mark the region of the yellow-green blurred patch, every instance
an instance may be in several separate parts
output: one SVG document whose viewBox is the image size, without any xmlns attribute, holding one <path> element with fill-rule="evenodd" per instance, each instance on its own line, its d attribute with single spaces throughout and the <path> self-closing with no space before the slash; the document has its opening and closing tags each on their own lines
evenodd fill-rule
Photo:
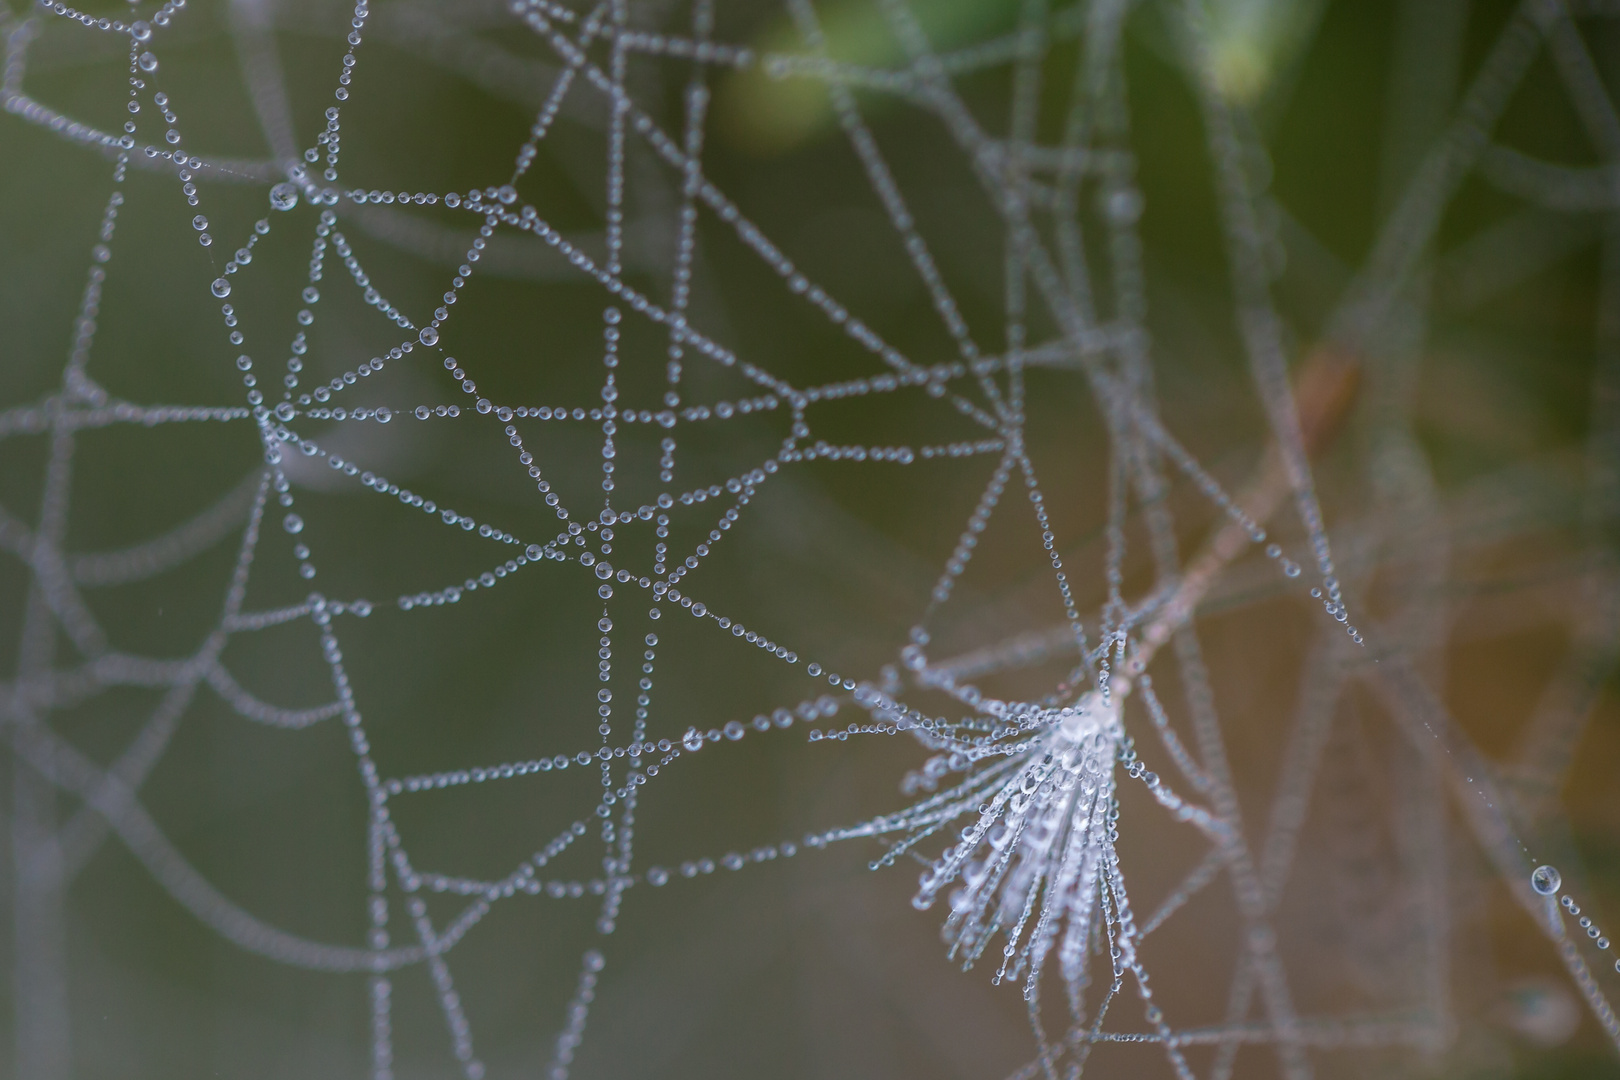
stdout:
<svg viewBox="0 0 1620 1080">
<path fill-rule="evenodd" d="M 1223 95 L 1236 103 L 1251 104 L 1261 97 L 1283 70 L 1309 42 L 1321 9 L 1320 0 L 1203 0 L 1209 37 L 1208 46 L 1216 82 Z"/>
<path fill-rule="evenodd" d="M 751 154 L 765 156 L 786 153 L 832 131 L 836 118 L 822 77 L 793 70 L 772 74 L 770 57 L 814 55 L 790 18 L 784 14 L 759 35 L 754 44 L 767 63 L 730 73 L 717 90 L 716 121 L 728 143 Z M 856 69 L 891 71 L 907 67 L 910 58 L 875 0 L 842 0 L 817 6 L 827 60 Z M 998 29 L 1011 29 L 1017 14 L 1018 0 L 934 0 L 910 7 L 933 51 L 944 52 L 984 38 Z"/>
</svg>

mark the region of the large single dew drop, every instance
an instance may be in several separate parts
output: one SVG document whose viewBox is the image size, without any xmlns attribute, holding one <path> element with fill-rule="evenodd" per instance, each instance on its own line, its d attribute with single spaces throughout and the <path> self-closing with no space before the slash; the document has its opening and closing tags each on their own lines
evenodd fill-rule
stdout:
<svg viewBox="0 0 1620 1080">
<path fill-rule="evenodd" d="M 148 73 L 155 71 L 159 66 L 158 61 L 155 55 L 149 51 L 141 53 L 137 62 L 141 71 Z"/>
<path fill-rule="evenodd" d="M 192 219 L 192 227 L 199 232 L 207 229 L 209 223 L 207 217 L 199 214 Z"/>
<path fill-rule="evenodd" d="M 231 286 L 229 281 L 223 277 L 219 277 L 214 280 L 211 285 L 211 290 L 214 296 L 218 298 L 224 298 L 230 295 L 231 291 Z"/>
<path fill-rule="evenodd" d="M 285 516 L 283 522 L 283 526 L 286 531 L 291 534 L 298 534 L 304 529 L 304 523 L 302 519 L 298 514 L 290 513 Z"/>
<path fill-rule="evenodd" d="M 424 346 L 435 346 L 439 340 L 439 335 L 437 329 L 431 325 L 422 328 L 419 334 L 419 339 Z"/>
<path fill-rule="evenodd" d="M 278 211 L 289 211 L 297 205 L 299 198 L 298 187 L 292 183 L 284 181 L 275 185 L 270 189 L 269 198 L 271 207 Z"/>
<path fill-rule="evenodd" d="M 1538 894 L 1544 896 L 1550 896 L 1557 892 L 1562 883 L 1561 874 L 1556 868 L 1550 865 L 1543 865 L 1538 867 L 1532 872 L 1530 881 L 1532 889 Z"/>
</svg>

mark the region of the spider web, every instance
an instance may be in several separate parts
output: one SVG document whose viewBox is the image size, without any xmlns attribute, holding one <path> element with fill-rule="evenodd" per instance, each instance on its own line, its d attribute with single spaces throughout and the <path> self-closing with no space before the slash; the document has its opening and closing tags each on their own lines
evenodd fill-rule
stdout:
<svg viewBox="0 0 1620 1080">
<path fill-rule="evenodd" d="M 1459 727 L 1420 661 L 1451 634 L 1446 606 L 1421 592 L 1357 630 L 1347 601 L 1381 563 L 1418 581 L 1443 580 L 1453 546 L 1504 500 L 1499 490 L 1445 509 L 1417 448 L 1408 382 L 1421 350 L 1433 253 L 1446 206 L 1472 173 L 1532 207 L 1451 254 L 1460 288 L 1490 294 L 1491 250 L 1568 250 L 1552 213 L 1613 212 L 1620 122 L 1575 20 L 1614 12 L 1538 2 L 1517 7 L 1452 109 L 1435 114 L 1446 87 L 1412 87 L 1406 170 L 1363 268 L 1344 287 L 1318 347 L 1298 366 L 1271 292 L 1278 217 L 1258 125 L 1232 89 L 1219 5 L 1163 4 L 1159 14 L 1200 108 L 1240 340 L 1270 443 L 1247 481 L 1222 483 L 1161 417 L 1147 313 L 1121 3 L 1021 4 L 1014 31 L 943 52 L 900 0 L 869 6 L 898 62 L 886 67 L 841 57 L 837 15 L 790 0 L 791 52 L 720 39 L 712 2 L 643 11 L 619 0 L 576 8 L 535 0 L 498 10 L 354 7 L 328 102 L 307 116 L 289 98 L 266 7 L 233 4 L 225 14 L 269 159 L 216 157 L 191 119 L 208 105 L 163 85 L 194 7 L 177 1 L 105 16 L 55 3 L 6 23 L 5 108 L 112 163 L 60 385 L 0 414 L 0 437 L 44 443 L 36 514 L 0 516 L 0 545 L 23 566 L 16 672 L 1 696 L 12 754 L 17 1076 L 55 1078 L 71 1071 L 64 907 L 72 879 L 110 835 L 192 916 L 236 946 L 286 966 L 367 975 L 374 1076 L 396 1074 L 395 986 L 424 978 L 436 994 L 451 1052 L 468 1078 L 486 1073 L 454 964 L 491 914 L 535 896 L 590 904 L 599 941 L 582 952 L 545 1074 L 568 1076 L 624 909 L 648 891 L 893 830 L 898 813 L 715 856 L 646 853 L 636 836 L 644 799 L 711 746 L 808 726 L 811 742 L 910 732 L 940 754 L 907 778 L 924 840 L 940 830 L 926 793 L 963 772 L 975 808 L 1013 736 L 1053 732 L 1056 712 L 1089 691 L 1105 695 L 1193 796 L 1175 795 L 1123 736 L 1102 767 L 1137 782 L 1207 849 L 1145 919 L 1131 916 L 1113 840 L 1096 840 L 1107 876 L 1087 970 L 1107 995 L 1056 1033 L 1036 1019 L 1037 1054 L 1018 1075 L 1079 1076 L 1094 1045 L 1125 1044 L 1184 1075 L 1230 1076 L 1244 1046 L 1264 1046 L 1284 1076 L 1309 1076 L 1327 1051 L 1444 1045 L 1451 1038 L 1445 800 L 1549 940 L 1606 1035 L 1620 1045 L 1620 1029 L 1563 909 L 1531 890 L 1524 836 L 1556 834 L 1557 792 L 1620 636 L 1620 594 L 1609 548 L 1594 541 L 1568 656 L 1526 724 L 1514 768 L 1490 764 Z M 365 939 L 344 945 L 273 926 L 197 870 L 140 796 L 204 686 L 242 720 L 296 732 L 342 726 L 365 804 Z M 924 523 L 955 542 L 893 655 L 818 660 L 818 634 L 786 606 L 747 616 L 700 584 L 760 503 L 807 469 L 903 470 L 948 463 L 974 491 L 970 515 Z M 567 635 L 596 642 L 597 680 L 532 756 L 404 772 L 346 659 L 379 623 L 488 604 L 538 578 L 586 597 L 554 607 Z M 1419 995 L 1304 1013 L 1277 934 L 1279 911 L 1343 701 L 1362 684 L 1408 742 L 1398 800 L 1417 822 L 1404 852 Z M 705 169 L 712 83 L 735 71 L 821 95 L 942 334 L 916 351 L 894 343 L 855 296 L 837 298 L 775 244 Z M 528 127 L 481 189 L 351 188 L 345 122 L 366 87 L 373 36 L 432 45 L 473 79 L 506 87 L 532 107 Z M 236 404 L 168 404 L 119 398 L 98 374 L 104 285 L 154 260 L 120 241 L 140 170 L 157 175 L 206 259 L 171 288 L 213 302 L 209 368 L 241 380 Z M 1262 831 L 1246 826 L 1194 612 L 1257 587 L 1309 590 L 1320 604 L 1276 789 Z M 77 553 L 68 542 L 86 436 L 123 424 L 149 431 L 198 424 L 219 447 L 255 441 L 263 461 L 211 505 L 160 534 L 112 551 Z M 867 112 L 891 98 L 934 118 L 956 151 L 1003 249 L 997 350 L 968 308 Z M 546 783 L 538 772 L 588 776 L 576 800 L 525 835 L 532 854 L 468 877 L 421 863 L 400 806 L 428 792 Z M 588 283 L 600 312 L 593 344 L 536 360 L 569 371 L 559 390 L 507 392 L 497 344 L 477 335 L 479 284 L 492 264 L 559 287 Z M 699 222 L 729 235 L 755 272 L 848 350 L 824 382 L 704 322 Z M 1137 946 L 1223 877 L 1231 885 L 1241 934 L 1221 1020 L 1202 1024 L 1156 1006 Z M 178 660 L 122 643 L 88 596 L 180 570 L 237 536 L 213 619 Z M 721 665 L 767 660 L 814 686 L 799 705 L 723 721 L 657 707 L 666 653 L 699 639 Z M 1055 447 L 1095 453 L 1097 443 L 1034 430 L 1047 377 L 1069 380 L 1090 399 L 1101 451 L 1102 552 L 1078 563 L 1047 481 Z M 1349 572 L 1336 568 L 1311 468 L 1361 377 L 1383 507 L 1353 538 Z M 412 490 L 387 476 L 378 432 L 449 427 L 491 453 L 474 467 L 526 485 L 511 511 L 462 513 L 479 491 Z M 374 498 L 454 570 L 382 594 L 343 577 L 345 527 L 318 493 L 345 489 Z M 1033 542 L 1054 624 L 1002 632 L 953 618 L 978 550 L 1000 527 Z M 1589 168 L 1554 164 L 1490 140 L 1528 67 L 1544 48 L 1600 160 Z M 127 47 L 128 76 L 82 121 L 30 95 L 24 71 L 42 27 L 66 24 L 78 48 Z M 1614 517 L 1617 267 L 1612 225 L 1604 250 L 1585 519 L 1595 529 Z M 589 117 L 602 142 L 600 235 L 573 232 L 547 203 L 544 170 L 563 115 Z M 233 642 L 274 633 L 318 646 L 326 700 L 286 706 L 230 666 Z M 103 764 L 58 719 L 122 686 L 158 691 L 158 705 Z M 389 263 L 365 241 L 457 263 L 437 298 L 393 292 Z M 629 217 L 644 165 L 674 194 L 660 248 Z M 959 84 L 996 70 L 1010 77 L 1008 113 L 990 126 Z M 334 305 L 372 307 L 366 344 L 320 341 Z M 300 278 L 265 280 L 266 250 L 289 234 L 309 247 Z M 1069 54 L 1073 85 L 1057 124 L 1041 114 L 1042 84 Z M 436 40 L 460 20 L 531 46 L 544 61 L 515 60 L 475 34 Z M 1168 495 L 1179 485 L 1209 535 L 1189 556 Z M 676 109 L 636 94 L 644 70 L 677 80 Z M 1145 545 L 1152 580 L 1133 597 L 1130 558 Z M 334 376 L 314 377 L 323 348 L 343 357 Z M 229 189 L 254 191 L 260 211 L 243 215 Z M 294 134 L 313 120 L 323 131 L 303 152 Z M 1185 700 L 1154 694 L 1157 671 Z M 594 844 L 603 872 L 576 868 Z M 1285 505 L 1301 531 L 1286 551 Z M 1120 835 L 1138 807 L 1114 805 Z M 1155 989 L 1181 974 L 1161 962 Z M 80 808 L 58 819 L 58 792 Z"/>
</svg>

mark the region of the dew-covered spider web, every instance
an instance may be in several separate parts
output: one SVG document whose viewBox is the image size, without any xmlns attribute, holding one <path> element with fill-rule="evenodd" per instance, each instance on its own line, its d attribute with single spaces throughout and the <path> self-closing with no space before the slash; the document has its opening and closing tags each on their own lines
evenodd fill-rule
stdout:
<svg viewBox="0 0 1620 1080">
<path fill-rule="evenodd" d="M 1620 968 L 1598 913 L 1616 895 L 1613 662 L 1620 639 L 1620 117 L 1614 4 L 1403 0 L 1384 6 L 1233 0 L 859 0 L 572 2 L 177 0 L 6 10 L 0 466 L 7 852 L 12 1076 L 98 1076 L 1120 1075 L 1189 1077 L 1476 1074 L 1539 1054 L 1613 1064 Z"/>
</svg>

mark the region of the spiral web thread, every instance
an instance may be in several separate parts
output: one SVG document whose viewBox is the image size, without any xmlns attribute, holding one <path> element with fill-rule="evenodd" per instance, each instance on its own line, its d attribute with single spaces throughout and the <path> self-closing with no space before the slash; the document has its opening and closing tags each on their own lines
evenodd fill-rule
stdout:
<svg viewBox="0 0 1620 1080">
<path fill-rule="evenodd" d="M 1117 717 L 1133 693 L 1199 806 L 1144 769 L 1125 734 L 1098 735 L 1080 772 L 1093 787 L 1066 878 L 1089 921 L 1062 961 L 1074 1013 L 1059 1034 L 1039 1014 L 1039 956 L 1006 946 L 1014 977 L 1022 971 L 1040 1049 L 1022 1075 L 1078 1076 L 1096 1042 L 1149 1043 L 1186 1077 L 1185 1046 L 1216 1045 L 1210 1077 L 1231 1077 L 1240 1046 L 1270 1044 L 1285 1076 L 1310 1076 L 1313 1055 L 1333 1048 L 1442 1045 L 1449 1036 L 1443 789 L 1448 784 L 1475 839 L 1549 937 L 1604 1030 L 1620 1045 L 1620 1027 L 1558 907 L 1532 892 L 1520 833 L 1558 816 L 1554 795 L 1620 630 L 1620 581 L 1600 549 L 1570 655 L 1527 727 L 1517 766 L 1498 770 L 1474 750 L 1408 657 L 1445 640 L 1444 609 L 1420 601 L 1365 633 L 1351 625 L 1311 478 L 1308 431 L 1289 386 L 1283 328 L 1269 295 L 1270 198 L 1252 163 L 1264 156 L 1251 121 L 1217 86 L 1206 10 L 1196 2 L 1162 4 L 1201 107 L 1217 184 L 1241 338 L 1274 441 L 1254 487 L 1229 496 L 1156 418 L 1120 37 L 1129 4 L 1100 0 L 1060 7 L 1023 0 L 1016 33 L 938 55 L 903 0 L 874 0 L 906 61 L 881 71 L 831 57 L 811 0 L 787 0 L 804 48 L 782 55 L 713 40 L 713 0 L 642 27 L 625 0 L 585 7 L 517 0 L 504 24 L 549 48 L 557 66 L 509 176 L 468 194 L 348 188 L 338 178 L 344 102 L 364 88 L 366 39 L 423 32 L 358 4 L 319 144 L 300 154 L 272 38 L 270 8 L 232 4 L 230 22 L 271 160 L 225 160 L 192 153 L 185 103 L 162 94 L 165 34 L 189 16 L 184 0 L 112 20 L 57 4 L 6 22 L 5 109 L 112 161 L 112 180 L 59 391 L 0 413 L 0 438 L 43 438 L 49 444 L 38 521 L 0 513 L 0 544 L 29 574 L 14 678 L 0 688 L 13 773 L 17 1076 L 38 1080 L 68 1075 L 69 1039 L 62 905 L 74 874 L 114 834 L 181 905 L 232 943 L 289 965 L 370 975 L 374 1075 L 393 1075 L 392 982 L 421 965 L 439 994 L 452 1050 L 471 1079 L 485 1072 L 451 971 L 455 947 L 493 907 L 523 893 L 591 898 L 605 936 L 634 890 L 797 854 L 802 848 L 902 831 L 884 864 L 981 806 L 1006 776 L 1046 776 L 1040 757 L 1080 699 Z M 600 744 L 551 757 L 397 778 L 378 769 L 340 643 L 367 623 L 449 603 L 468 604 L 515 574 L 584 574 L 601 583 L 603 656 L 626 647 L 611 631 L 615 606 L 654 603 L 698 619 L 674 632 L 723 632 L 827 682 L 810 707 L 667 741 L 649 735 L 650 676 L 626 733 L 604 659 Z M 1605 214 L 1599 349 L 1587 513 L 1594 523 L 1612 519 L 1620 445 L 1620 229 L 1613 178 L 1620 165 L 1620 124 L 1575 21 L 1616 15 L 1613 5 L 1535 0 L 1519 6 L 1452 111 L 1445 85 L 1407 101 L 1420 141 L 1370 257 L 1332 318 L 1327 353 L 1366 367 L 1394 513 L 1357 538 L 1363 552 L 1441 514 L 1415 445 L 1403 389 L 1424 332 L 1423 269 L 1448 198 L 1474 170 L 1539 213 Z M 896 463 L 981 456 L 997 462 L 896 668 L 863 680 L 830 671 L 681 589 L 773 476 L 809 460 Z M 219 892 L 179 852 L 140 803 L 139 789 L 204 683 L 246 721 L 293 729 L 344 723 L 369 803 L 370 941 L 358 947 L 311 942 L 268 925 Z M 1426 997 L 1375 1016 L 1303 1016 L 1295 1008 L 1272 922 L 1338 701 L 1359 680 L 1374 688 L 1421 763 L 1405 795 L 1421 823 L 1410 860 L 1426 903 L 1418 916 Z M 803 274 L 703 174 L 710 70 L 736 68 L 819 82 L 958 354 L 933 365 L 905 356 Z M 941 753 L 907 782 L 911 792 L 956 784 L 892 816 L 742 853 L 644 869 L 632 836 L 643 788 L 679 758 L 716 742 L 829 717 L 853 703 L 871 722 L 811 731 L 811 739 L 908 731 Z M 244 405 L 167 405 L 114 400 L 95 381 L 94 347 L 103 281 L 140 254 L 119 252 L 116 227 L 129 168 L 173 175 L 206 244 L 208 185 L 240 182 L 269 188 L 272 211 L 203 289 L 212 290 L 246 393 Z M 1192 613 L 1222 570 L 1287 499 L 1304 528 L 1326 620 L 1307 663 L 1282 777 L 1260 843 L 1244 831 Z M 460 292 L 504 234 L 536 237 L 604 290 L 601 402 L 548 408 L 489 401 L 439 345 Z M 285 530 L 300 574 L 315 579 L 322 522 L 305 529 L 286 464 L 305 456 L 492 549 L 487 573 L 380 602 L 322 596 L 276 611 L 243 610 L 249 581 L 270 535 Z M 77 433 L 110 425 L 182 423 L 253 429 L 266 464 L 208 510 L 166 534 L 118 552 L 65 551 Z M 993 201 L 1006 242 L 1005 351 L 987 354 L 962 315 L 855 95 L 893 94 L 937 115 Z M 871 353 L 875 375 L 823 387 L 797 387 L 703 333 L 687 316 L 698 214 L 715 215 L 798 297 Z M 388 808 L 419 791 L 596 766 L 602 797 L 520 866 L 490 880 L 455 878 L 416 867 Z M 498 431 L 560 523 L 555 536 L 522 536 L 401 488 L 301 431 L 314 421 L 475 424 Z M 1108 600 L 1093 627 L 1083 623 L 1025 440 L 1024 372 L 1036 366 L 1072 369 L 1089 387 L 1109 436 Z M 352 288 L 397 329 L 397 346 L 321 388 L 248 358 L 275 330 L 240 325 L 228 295 L 253 279 L 251 249 L 269 230 L 313 229 L 310 280 L 275 286 L 300 292 L 317 333 L 320 292 Z M 929 658 L 930 628 L 967 566 L 1009 489 L 1026 499 L 1068 621 L 950 659 Z M 184 661 L 155 660 L 118 647 L 92 618 L 82 592 L 153 577 L 240 530 L 237 560 L 216 627 Z M 1224 873 L 1246 931 L 1223 1024 L 1190 1029 L 1153 1005 L 1136 945 Z M 571 95 L 607 103 L 606 224 L 598 254 L 565 238 L 515 192 Z M 74 120 L 30 96 L 24 79 L 30 44 L 53 18 L 129 47 L 131 123 L 117 134 Z M 1131 913 L 1107 811 L 1115 757 L 1176 817 L 1207 834 L 1210 853 L 1142 924 Z M 396 204 L 452 206 L 478 223 L 440 309 L 406 313 L 386 298 L 386 268 L 362 266 L 343 232 L 346 219 L 408 251 L 427 242 Z M 626 143 L 638 139 L 680 178 L 680 225 L 667 302 L 639 292 L 624 279 Z M 1490 140 L 1530 60 L 1546 49 L 1604 165 L 1584 169 L 1548 164 Z M 320 641 L 335 695 L 324 707 L 285 709 L 244 690 L 219 658 L 231 637 L 299 621 Z M 883 394 L 923 394 L 983 429 L 979 439 L 924 446 L 833 446 L 814 437 L 815 410 Z M 671 486 L 680 426 L 763 412 L 788 418 L 782 449 L 753 469 L 685 492 Z M 162 688 L 162 701 L 113 765 L 102 769 L 50 726 L 53 714 L 119 685 Z M 600 426 L 604 494 L 555 491 L 522 437 L 537 422 Z M 630 319 L 668 333 L 667 395 L 655 410 L 618 398 L 619 328 Z M 658 500 L 632 509 L 615 503 L 615 433 L 634 423 L 666 429 Z M 1179 477 L 1203 491 L 1229 523 L 1203 564 L 1183 563 L 1163 491 Z M 1035 110 L 1048 49 L 1076 36 L 1083 42 L 1062 142 L 1037 144 Z M 682 131 L 663 131 L 625 88 L 630 65 L 664 63 L 689 69 Z M 443 359 L 454 401 L 393 410 L 367 401 L 393 364 L 436 368 Z M 1006 923 L 956 939 L 972 959 L 994 931 L 1050 943 L 1063 917 L 1025 877 Z M 957 94 L 956 77 L 1010 65 L 1015 85 L 1005 136 L 986 131 Z M 974 680 L 1066 656 L 1073 672 L 1040 703 L 996 702 Z M 605 952 L 587 951 L 547 1075 L 566 1077 L 585 1030 Z M 1143 510 L 1161 585 L 1134 604 L 1121 593 L 1125 516 Z M 757 388 L 747 400 L 688 404 L 681 393 L 683 363 L 722 364 Z M 1183 744 L 1146 671 L 1159 645 L 1171 644 L 1193 735 Z M 543 874 L 573 845 L 601 842 L 608 872 L 590 881 Z M 1081 243 L 1081 184 L 1095 183 L 1105 210 L 1102 268 Z M 686 555 L 653 541 L 673 515 L 714 522 L 708 541 Z M 946 692 L 967 711 L 935 719 L 904 703 L 909 688 Z M 633 571 L 589 550 L 613 527 L 650 572 Z M 1105 1023 L 1134 988 L 1151 1031 L 1121 1031 Z M 423 890 L 467 896 L 462 913 L 441 926 L 428 917 Z M 1085 1011 L 1086 949 L 1105 953 L 1104 1000 Z M 1531 234 L 1518 218 L 1474 243 L 1478 256 Z M 1060 333 L 1048 342 L 1026 340 L 1034 309 Z M 421 8 L 430 24 L 453 32 L 458 9 Z M 66 821 L 55 821 L 55 789 L 83 803 Z M 1302 571 L 1271 543 L 1274 570 L 1292 579 Z M 1449 539 L 1423 548 L 1443 574 Z M 1384 639 L 1376 670 L 1355 662 Z"/>
</svg>

